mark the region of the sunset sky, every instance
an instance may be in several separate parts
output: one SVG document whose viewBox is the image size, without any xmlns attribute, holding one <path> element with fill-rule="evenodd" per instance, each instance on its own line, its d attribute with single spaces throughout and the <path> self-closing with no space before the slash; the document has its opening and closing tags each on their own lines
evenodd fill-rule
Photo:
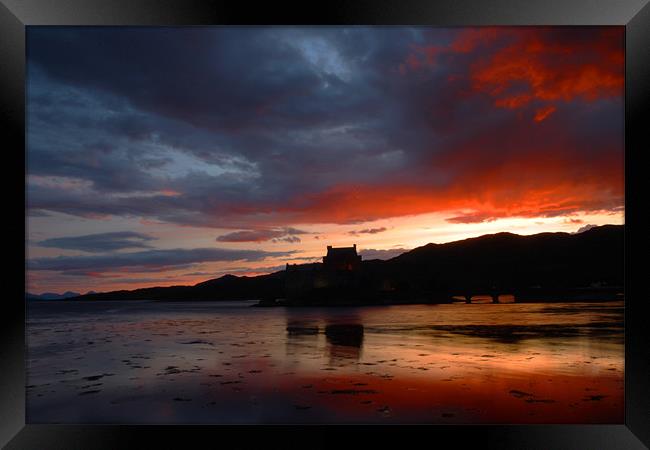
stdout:
<svg viewBox="0 0 650 450">
<path fill-rule="evenodd" d="M 251 27 L 141 28 L 27 27 L 27 288 L 28 292 L 99 291 L 195 283 L 230 273 L 238 275 L 266 273 L 323 257 L 326 245 L 345 246 L 355 243 L 365 259 L 387 258 L 429 242 L 440 243 L 503 231 L 525 234 L 553 231 L 575 232 L 586 226 L 624 222 L 624 27 L 407 28 L 403 27 Z"/>
</svg>

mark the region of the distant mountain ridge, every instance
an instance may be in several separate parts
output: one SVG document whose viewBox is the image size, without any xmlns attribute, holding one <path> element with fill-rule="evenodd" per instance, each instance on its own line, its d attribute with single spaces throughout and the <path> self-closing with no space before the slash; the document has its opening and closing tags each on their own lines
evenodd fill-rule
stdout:
<svg viewBox="0 0 650 450">
<path fill-rule="evenodd" d="M 26 295 L 27 299 L 38 300 L 54 300 L 65 299 L 80 296 L 80 293 L 69 291 L 67 291 L 62 294 L 48 292 L 40 294 L 35 294 L 27 293 Z M 90 293 L 95 293 L 91 291 Z"/>
<path fill-rule="evenodd" d="M 403 296 L 435 292 L 474 291 L 490 287 L 507 291 L 523 291 L 538 288 L 552 290 L 623 286 L 623 273 L 624 225 L 603 225 L 578 233 L 551 232 L 525 236 L 503 232 L 441 244 L 427 244 L 388 260 L 368 260 L 362 262 L 362 270 L 367 280 L 389 280 Z M 75 300 L 107 300 L 130 299 L 169 300 L 246 300 L 284 297 L 284 270 L 270 274 L 253 277 L 227 275 L 189 286 L 156 287 L 79 295 Z"/>
</svg>

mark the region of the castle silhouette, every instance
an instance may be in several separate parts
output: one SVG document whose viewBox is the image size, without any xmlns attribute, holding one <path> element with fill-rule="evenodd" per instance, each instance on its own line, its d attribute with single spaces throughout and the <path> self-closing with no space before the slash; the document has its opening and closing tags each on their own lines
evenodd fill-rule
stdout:
<svg viewBox="0 0 650 450">
<path fill-rule="evenodd" d="M 322 263 L 302 264 L 286 264 L 285 289 L 287 302 L 294 304 L 312 303 L 329 299 L 345 299 L 360 289 L 360 276 L 362 256 L 357 253 L 356 243 L 351 247 L 339 247 L 327 246 L 327 253 Z"/>
</svg>

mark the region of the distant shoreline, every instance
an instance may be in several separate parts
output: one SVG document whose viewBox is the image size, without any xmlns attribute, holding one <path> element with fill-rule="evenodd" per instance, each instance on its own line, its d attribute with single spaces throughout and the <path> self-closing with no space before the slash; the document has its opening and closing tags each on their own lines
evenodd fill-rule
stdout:
<svg viewBox="0 0 650 450">
<path fill-rule="evenodd" d="M 624 244 L 624 225 L 603 225 L 578 234 L 544 233 L 523 236 L 510 233 L 500 233 L 441 244 L 426 244 L 387 260 L 362 260 L 354 245 L 350 247 L 328 247 L 322 263 L 288 264 L 285 269 L 269 274 L 250 277 L 226 275 L 193 285 L 158 286 L 100 293 L 92 292 L 69 298 L 73 301 L 140 300 L 165 301 L 224 301 L 257 300 L 261 306 L 274 306 L 280 303 L 293 306 L 315 304 L 323 306 L 378 304 L 420 304 L 451 303 L 453 297 L 491 296 L 494 303 L 499 303 L 497 296 L 514 295 L 516 303 L 533 303 L 619 300 L 624 292 L 623 252 Z"/>
<path fill-rule="evenodd" d="M 374 306 L 382 306 L 454 304 L 466 304 L 463 300 L 451 298 L 443 300 L 378 300 L 372 301 L 328 300 L 291 304 L 280 299 L 273 301 L 258 299 L 147 299 L 140 298 L 134 299 L 117 298 L 113 299 L 77 299 L 73 298 L 59 299 L 26 299 L 26 303 L 71 303 L 88 304 L 110 302 L 127 302 L 142 301 L 158 303 L 234 303 L 257 302 L 254 307 L 285 307 L 289 308 L 300 307 L 334 307 L 349 306 L 353 307 Z M 619 292 L 604 291 L 598 292 L 591 291 L 583 293 L 559 293 L 554 295 L 536 294 L 516 296 L 515 300 L 495 304 L 497 305 L 527 303 L 594 303 L 618 301 L 625 301 L 625 296 Z M 488 301 L 474 301 L 470 304 L 492 304 Z M 475 297 L 486 297 L 481 294 Z"/>
</svg>

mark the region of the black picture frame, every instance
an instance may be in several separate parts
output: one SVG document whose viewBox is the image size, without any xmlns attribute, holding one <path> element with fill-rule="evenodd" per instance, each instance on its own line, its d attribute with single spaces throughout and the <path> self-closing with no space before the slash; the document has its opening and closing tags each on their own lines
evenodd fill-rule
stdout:
<svg viewBox="0 0 650 450">
<path fill-rule="evenodd" d="M 483 447 L 542 449 L 563 448 L 635 449 L 650 446 L 650 341 L 644 313 L 645 296 L 642 291 L 643 262 L 633 262 L 633 256 L 643 256 L 644 212 L 640 192 L 644 192 L 642 156 L 650 147 L 650 134 L 642 117 L 647 116 L 650 92 L 650 7 L 647 0 L 495 0 L 487 1 L 465 0 L 372 0 L 330 1 L 321 3 L 299 2 L 282 7 L 275 2 L 187 0 L 0 0 L 0 117 L 3 132 L 5 200 L 11 200 L 9 210 L 2 220 L 12 233 L 25 228 L 24 174 L 25 170 L 25 27 L 32 25 L 155 25 L 280 24 L 321 25 L 338 24 L 459 26 L 502 25 L 621 25 L 626 31 L 625 138 L 625 223 L 625 423 L 620 425 L 505 425 L 463 426 L 437 425 L 406 428 L 402 426 L 363 427 L 327 426 L 151 426 L 43 425 L 25 424 L 25 297 L 24 268 L 25 247 L 8 233 L 4 236 L 14 246 L 5 246 L 7 266 L 4 273 L 0 357 L 0 444 L 12 449 L 130 448 L 146 443 L 148 448 L 156 441 L 164 449 L 201 442 L 217 446 L 229 441 L 237 449 L 259 440 L 264 446 L 335 446 L 354 438 L 362 438 L 365 446 L 377 444 L 385 446 L 409 445 L 415 435 L 428 445 L 479 445 Z"/>
</svg>

